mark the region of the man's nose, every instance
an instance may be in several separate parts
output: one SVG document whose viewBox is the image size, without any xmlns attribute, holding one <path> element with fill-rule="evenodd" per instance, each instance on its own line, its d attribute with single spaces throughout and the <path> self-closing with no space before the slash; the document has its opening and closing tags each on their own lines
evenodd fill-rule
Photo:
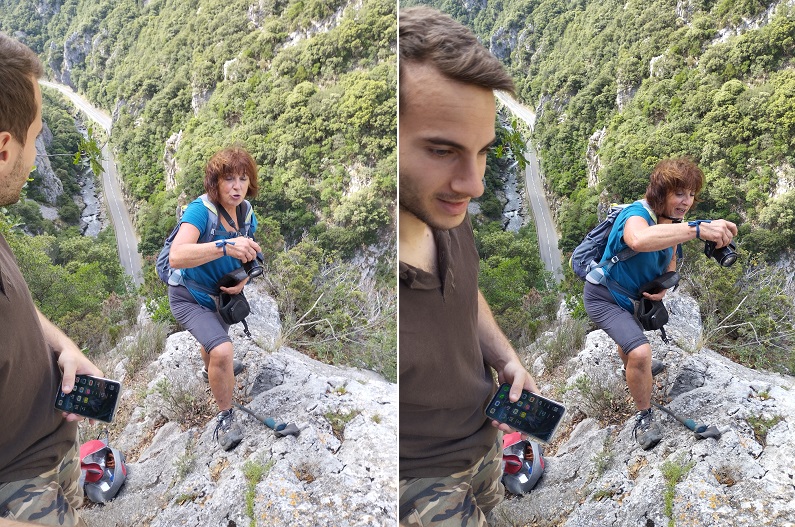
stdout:
<svg viewBox="0 0 795 527">
<path fill-rule="evenodd" d="M 471 159 L 467 159 L 461 163 L 452 182 L 451 187 L 454 192 L 474 198 L 480 197 L 484 191 L 485 157 L 481 160 L 479 155 Z"/>
</svg>

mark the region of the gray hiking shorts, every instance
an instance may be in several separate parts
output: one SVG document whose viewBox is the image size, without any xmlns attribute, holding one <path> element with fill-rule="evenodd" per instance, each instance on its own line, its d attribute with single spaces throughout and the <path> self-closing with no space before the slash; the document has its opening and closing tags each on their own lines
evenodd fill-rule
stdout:
<svg viewBox="0 0 795 527">
<path fill-rule="evenodd" d="M 605 286 L 593 284 L 586 281 L 584 288 L 584 307 L 589 317 L 599 328 L 603 330 L 627 353 L 640 346 L 649 342 L 635 316 L 617 304 L 609 290 Z"/>
<path fill-rule="evenodd" d="M 177 286 L 168 285 L 168 294 L 171 311 L 175 319 L 196 338 L 208 353 L 216 347 L 225 342 L 231 342 L 228 332 L 230 326 L 225 323 L 218 312 L 198 304 L 188 289 L 181 285 Z"/>
</svg>

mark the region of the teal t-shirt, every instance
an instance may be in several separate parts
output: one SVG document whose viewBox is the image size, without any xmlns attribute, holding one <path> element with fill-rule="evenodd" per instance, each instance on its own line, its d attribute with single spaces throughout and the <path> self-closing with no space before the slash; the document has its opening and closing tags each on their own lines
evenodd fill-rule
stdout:
<svg viewBox="0 0 795 527">
<path fill-rule="evenodd" d="M 239 259 L 229 256 L 223 256 L 217 259 L 193 268 L 182 269 L 182 274 L 186 277 L 208 287 L 215 287 L 219 279 L 225 275 L 241 267 L 242 263 Z M 184 212 L 181 221 L 183 223 L 189 223 L 197 228 L 200 233 L 199 240 L 204 236 L 207 226 L 209 212 L 200 198 L 190 203 Z M 205 293 L 188 288 L 198 303 L 211 309 L 216 310 L 215 300 Z M 238 237 L 236 232 L 226 232 L 220 220 L 214 236 L 214 241 Z M 252 217 L 249 236 L 253 236 L 257 225 L 257 216 L 252 214 Z"/>
<path fill-rule="evenodd" d="M 611 279 L 630 291 L 638 291 L 640 286 L 660 276 L 666 272 L 673 256 L 673 248 L 669 247 L 663 250 L 651 252 L 641 252 L 626 260 L 615 264 L 605 270 L 605 274 Z M 623 241 L 624 228 L 627 220 L 633 216 L 640 216 L 650 225 L 654 225 L 655 221 L 641 203 L 635 202 L 626 208 L 619 214 L 609 235 L 606 249 L 602 261 L 607 260 L 629 246 Z M 633 303 L 629 298 L 615 291 L 610 291 L 619 306 L 634 313 Z"/>
</svg>

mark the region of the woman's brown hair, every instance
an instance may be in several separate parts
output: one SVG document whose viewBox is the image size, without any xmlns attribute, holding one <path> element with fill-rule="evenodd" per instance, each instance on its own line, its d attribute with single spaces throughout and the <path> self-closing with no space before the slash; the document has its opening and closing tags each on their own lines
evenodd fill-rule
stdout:
<svg viewBox="0 0 795 527">
<path fill-rule="evenodd" d="M 645 198 L 649 205 L 655 213 L 660 214 L 664 212 L 667 198 L 670 193 L 680 189 L 694 192 L 696 197 L 694 202 L 698 202 L 698 195 L 704 186 L 704 174 L 694 161 L 686 157 L 661 160 L 652 171 L 649 184 L 646 191 Z"/>
<path fill-rule="evenodd" d="M 214 154 L 208 162 L 205 169 L 204 187 L 211 201 L 217 203 L 221 200 L 218 189 L 220 179 L 229 176 L 244 174 L 248 177 L 249 183 L 245 197 L 255 197 L 258 192 L 258 175 L 256 163 L 250 154 L 243 147 L 228 147 Z"/>
</svg>

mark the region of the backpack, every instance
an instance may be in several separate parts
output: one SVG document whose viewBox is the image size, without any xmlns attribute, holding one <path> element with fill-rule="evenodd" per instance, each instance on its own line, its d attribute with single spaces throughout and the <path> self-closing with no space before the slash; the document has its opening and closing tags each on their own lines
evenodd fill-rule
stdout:
<svg viewBox="0 0 795 527">
<path fill-rule="evenodd" d="M 586 277 L 592 270 L 627 260 L 638 253 L 628 247 L 618 253 L 605 262 L 601 262 L 603 257 L 611 230 L 618 216 L 629 204 L 613 204 L 609 210 L 608 216 L 589 232 L 580 244 L 575 248 L 569 261 L 570 265 L 576 276 L 584 281 Z M 651 214 L 652 219 L 656 224 L 656 215 L 644 200 L 640 200 L 634 203 L 640 203 Z"/>
<path fill-rule="evenodd" d="M 177 214 L 177 225 L 165 240 L 164 245 L 157 257 L 155 266 L 159 278 L 168 285 L 180 285 L 212 295 L 217 295 L 217 289 L 210 288 L 183 276 L 180 269 L 175 269 L 170 266 L 169 260 L 170 248 L 182 222 L 181 218 L 187 206 L 178 207 Z M 207 243 L 213 241 L 219 222 L 219 217 L 216 206 L 209 198 L 206 193 L 199 197 L 208 211 L 208 217 L 204 235 L 200 236 L 197 243 Z M 238 233 L 242 236 L 248 236 L 253 216 L 253 210 L 249 200 L 244 200 L 242 204 L 238 206 L 237 211 L 239 229 Z"/>
</svg>

